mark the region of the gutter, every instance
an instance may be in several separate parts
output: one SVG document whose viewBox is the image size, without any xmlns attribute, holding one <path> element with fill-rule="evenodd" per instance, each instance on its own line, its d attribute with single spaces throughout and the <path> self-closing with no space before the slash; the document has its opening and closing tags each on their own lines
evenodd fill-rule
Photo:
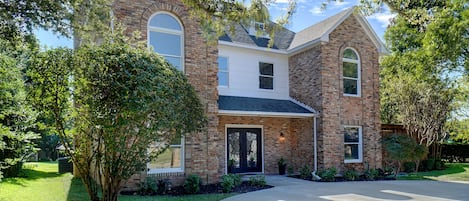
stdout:
<svg viewBox="0 0 469 201">
<path fill-rule="evenodd" d="M 321 180 L 321 177 L 320 177 L 316 174 L 318 169 L 317 156 L 317 122 L 317 116 L 314 116 L 313 127 L 313 133 L 314 137 L 313 141 L 314 151 L 314 168 L 312 174 L 312 178 L 315 180 Z"/>
</svg>

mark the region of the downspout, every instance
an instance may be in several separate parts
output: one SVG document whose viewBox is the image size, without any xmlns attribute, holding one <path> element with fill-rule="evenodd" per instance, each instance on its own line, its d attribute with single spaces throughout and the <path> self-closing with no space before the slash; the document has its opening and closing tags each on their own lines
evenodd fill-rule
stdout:
<svg viewBox="0 0 469 201">
<path fill-rule="evenodd" d="M 317 116 L 315 115 L 313 119 L 313 131 L 314 139 L 313 137 L 314 151 L 314 169 L 312 173 L 312 178 L 315 180 L 321 180 L 321 176 L 320 178 L 317 174 L 316 175 L 318 167 L 317 160 Z"/>
</svg>

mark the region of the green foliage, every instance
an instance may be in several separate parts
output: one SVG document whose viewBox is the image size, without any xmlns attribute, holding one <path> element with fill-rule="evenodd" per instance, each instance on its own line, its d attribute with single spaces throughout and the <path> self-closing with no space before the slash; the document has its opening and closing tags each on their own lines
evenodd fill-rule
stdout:
<svg viewBox="0 0 469 201">
<path fill-rule="evenodd" d="M 31 97 L 37 108 L 52 116 L 55 120 L 54 126 L 73 161 L 77 166 L 85 186 L 90 189 L 92 200 L 97 200 L 97 190 L 102 189 L 103 199 L 112 200 L 116 199 L 120 188 L 117 184 L 126 180 L 146 165 L 148 161 L 164 151 L 172 140 L 203 129 L 206 123 L 203 108 L 195 91 L 182 73 L 165 62 L 163 58 L 139 45 L 135 45 L 128 39 L 112 35 L 100 45 L 85 45 L 74 51 L 66 49 L 51 50 L 38 54 L 31 63 L 29 73 L 31 80 Z M 90 171 L 91 167 L 97 167 L 100 171 L 101 188 L 97 188 Z M 151 151 L 147 148 L 154 143 L 159 143 Z M 73 144 L 67 138 L 74 138 Z M 70 101 L 73 96 L 73 108 Z M 74 146 L 74 152 L 69 151 Z"/>
<path fill-rule="evenodd" d="M 428 150 L 425 146 L 417 144 L 414 139 L 408 136 L 402 135 L 394 134 L 387 136 L 383 137 L 382 141 L 383 143 L 384 149 L 386 153 L 385 155 L 387 159 L 394 162 L 395 170 L 395 177 L 399 173 L 400 167 L 404 162 L 414 162 L 422 159 L 428 154 Z"/>
<path fill-rule="evenodd" d="M 282 156 L 278 161 L 278 166 L 286 166 L 287 165 L 286 161 Z"/>
<path fill-rule="evenodd" d="M 333 167 L 331 168 L 329 168 L 318 172 L 318 176 L 321 177 L 321 181 L 325 181 L 330 182 L 335 181 L 335 177 L 337 173 L 337 169 Z"/>
<path fill-rule="evenodd" d="M 222 180 L 221 185 L 224 193 L 227 193 L 232 192 L 233 189 L 241 184 L 241 176 L 236 174 L 227 174 L 222 176 Z"/>
<path fill-rule="evenodd" d="M 187 194 L 195 194 L 199 192 L 200 191 L 200 187 L 201 183 L 200 182 L 200 178 L 199 176 L 195 174 L 190 174 L 186 179 L 183 186 L 184 186 L 184 189 Z"/>
<path fill-rule="evenodd" d="M 263 175 L 256 175 L 249 178 L 249 183 L 253 186 L 255 186 L 264 187 L 266 184 L 265 176 Z"/>
<path fill-rule="evenodd" d="M 415 171 L 416 166 L 415 162 L 404 162 L 403 165 L 404 167 L 404 171 L 408 173 Z M 433 162 L 432 165 L 433 167 Z"/>
<path fill-rule="evenodd" d="M 375 169 L 367 169 L 364 173 L 364 175 L 367 180 L 371 180 L 371 181 L 376 179 L 379 175 L 379 170 Z"/>
<path fill-rule="evenodd" d="M 348 181 L 352 181 L 356 180 L 359 176 L 358 172 L 354 170 L 347 170 L 346 172 L 345 170 L 343 177 L 344 175 L 344 178 Z"/>
<path fill-rule="evenodd" d="M 308 165 L 304 165 L 304 166 L 300 168 L 299 173 L 300 173 L 300 177 L 303 179 L 307 179 L 307 178 L 311 177 L 311 170 L 309 166 Z"/>
<path fill-rule="evenodd" d="M 287 174 L 289 175 L 293 175 L 294 173 L 294 168 L 291 166 L 290 165 L 287 169 Z"/>
<path fill-rule="evenodd" d="M 450 162 L 456 162 L 454 161 L 461 162 L 465 162 L 466 158 L 469 158 L 469 144 L 443 144 L 442 147 L 442 152 L 441 157 L 446 160 Z"/>
<path fill-rule="evenodd" d="M 147 178 L 143 181 L 137 184 L 138 188 L 138 194 L 141 195 L 154 195 L 158 192 L 158 188 L 157 181 L 155 177 L 145 177 Z"/>
</svg>

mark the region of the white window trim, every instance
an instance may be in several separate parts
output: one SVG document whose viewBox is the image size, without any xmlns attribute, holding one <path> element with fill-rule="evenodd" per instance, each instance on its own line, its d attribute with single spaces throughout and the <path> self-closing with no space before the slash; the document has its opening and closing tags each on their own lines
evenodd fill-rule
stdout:
<svg viewBox="0 0 469 201">
<path fill-rule="evenodd" d="M 182 135 L 181 138 L 181 167 L 175 168 L 147 168 L 147 174 L 152 174 L 169 173 L 183 173 L 185 168 L 185 139 Z M 147 163 L 147 167 L 148 167 L 150 163 Z"/>
<path fill-rule="evenodd" d="M 275 64 L 270 62 L 266 62 L 260 61 L 258 63 L 258 78 L 262 77 L 271 77 L 272 79 L 272 89 L 265 89 L 260 87 L 260 80 L 258 79 L 258 90 L 263 91 L 271 92 L 275 91 L 276 88 L 275 83 L 275 74 L 276 76 L 275 68 Z M 261 63 L 272 64 L 272 66 L 273 76 L 267 75 L 262 75 L 260 71 L 260 65 Z"/>
<path fill-rule="evenodd" d="M 221 57 L 226 58 L 227 62 L 227 70 L 225 71 L 221 71 L 218 65 L 218 72 L 226 72 L 228 75 L 228 81 L 227 85 L 220 85 L 219 81 L 218 83 L 218 87 L 225 88 L 229 88 L 230 84 L 230 65 L 229 58 L 228 56 L 220 55 L 217 57 Z"/>
<path fill-rule="evenodd" d="M 265 170 L 264 168 L 265 164 L 264 147 L 264 130 L 263 125 L 258 125 L 238 124 L 225 124 L 225 145 L 224 143 L 225 151 L 225 174 L 228 174 L 228 145 L 227 147 L 228 139 L 228 128 L 260 128 L 261 130 L 261 143 L 262 143 L 261 148 L 262 154 L 261 152 L 262 158 L 262 172 L 259 172 L 263 174 L 264 174 Z M 254 172 L 249 172 L 252 173 L 256 173 Z"/>
<path fill-rule="evenodd" d="M 157 12 L 150 16 L 150 17 L 147 22 L 147 47 L 150 48 L 151 46 L 149 38 L 150 34 L 150 32 L 157 32 L 176 35 L 179 35 L 181 39 L 180 50 L 181 50 L 181 54 L 180 56 L 176 55 L 171 55 L 158 53 L 159 55 L 164 56 L 178 58 L 182 59 L 181 60 L 181 71 L 185 73 L 185 69 L 184 42 L 184 29 L 183 25 L 177 16 L 169 12 L 162 11 L 158 12 Z M 166 14 L 172 16 L 178 23 L 181 28 L 180 32 L 179 30 L 168 29 L 159 27 L 150 26 L 150 22 L 152 18 L 159 14 Z"/>
<path fill-rule="evenodd" d="M 345 59 L 343 53 L 342 54 L 342 82 L 344 82 L 344 79 L 355 80 L 357 81 L 357 94 L 351 94 L 345 93 L 345 89 L 343 89 L 343 94 L 344 96 L 357 97 L 361 97 L 361 60 L 359 55 L 357 51 L 354 49 L 350 47 L 346 47 L 348 48 L 345 48 L 343 52 L 344 52 L 348 49 L 352 50 L 354 52 L 358 59 L 357 60 L 346 58 Z M 357 78 L 347 77 L 343 76 L 344 66 L 343 64 L 344 62 L 357 64 Z"/>
<path fill-rule="evenodd" d="M 344 159 L 344 163 L 362 163 L 363 161 L 363 145 L 362 130 L 362 126 L 356 126 L 348 125 L 344 125 L 344 131 L 345 133 L 345 128 L 358 128 L 359 139 L 358 146 L 358 159 Z M 358 144 L 356 143 L 345 142 L 345 138 L 343 141 L 344 145 L 351 144 Z"/>
</svg>

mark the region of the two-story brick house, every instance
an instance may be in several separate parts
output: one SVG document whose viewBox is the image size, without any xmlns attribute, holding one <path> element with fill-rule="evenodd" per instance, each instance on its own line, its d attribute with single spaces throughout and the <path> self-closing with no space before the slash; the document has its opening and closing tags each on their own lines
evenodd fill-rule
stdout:
<svg viewBox="0 0 469 201">
<path fill-rule="evenodd" d="M 268 48 L 268 37 L 256 36 L 255 31 L 263 24 L 235 25 L 235 31 L 220 37 L 218 44 L 208 44 L 203 37 L 199 22 L 192 17 L 181 2 L 173 0 L 116 0 L 114 4 L 114 14 L 130 31 L 139 30 L 150 46 L 185 74 L 196 89 L 205 107 L 209 122 L 205 132 L 191 134 L 182 139 L 172 142 L 171 148 L 156 160 L 149 163 L 147 172 L 140 175 L 167 177 L 180 181 L 188 174 L 199 174 L 205 183 L 217 183 L 222 175 L 228 173 L 253 173 L 278 174 L 277 161 L 283 157 L 294 171 L 307 164 L 313 170 L 335 167 L 342 171 L 352 168 L 359 170 L 381 167 L 381 158 L 379 104 L 379 55 L 386 50 L 364 17 L 357 14 L 351 8 L 297 33 L 284 29 L 276 33 L 273 47 Z"/>
</svg>

